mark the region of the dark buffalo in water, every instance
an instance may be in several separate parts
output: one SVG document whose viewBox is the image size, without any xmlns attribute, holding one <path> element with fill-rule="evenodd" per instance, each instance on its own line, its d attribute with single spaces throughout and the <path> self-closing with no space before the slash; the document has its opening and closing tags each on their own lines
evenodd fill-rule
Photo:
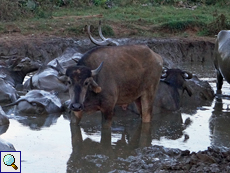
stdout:
<svg viewBox="0 0 230 173">
<path fill-rule="evenodd" d="M 15 88 L 4 80 L 5 79 L 0 78 L 0 101 L 1 103 L 6 102 L 15 102 L 17 99 L 19 97 Z"/>
<path fill-rule="evenodd" d="M 166 69 L 168 70 L 164 70 L 156 94 L 153 107 L 154 112 L 152 113 L 156 114 L 160 112 L 171 111 L 176 111 L 180 109 L 182 107 L 189 107 L 193 106 L 195 107 L 204 105 L 211 104 L 215 95 L 213 90 L 209 83 L 207 81 L 203 81 L 199 79 L 196 75 L 189 73 L 191 72 L 184 71 L 180 69 Z M 137 111 L 134 104 L 130 104 L 127 108 L 137 113 Z M 187 94 L 183 94 L 185 90 Z M 127 107 L 122 107 L 125 108 Z"/>
<path fill-rule="evenodd" d="M 230 82 L 230 43 L 230 30 L 223 30 L 218 33 L 215 43 L 214 56 L 214 65 L 217 71 L 217 90 L 221 90 L 222 89 L 223 81 L 223 77 L 229 84 Z"/>
<path fill-rule="evenodd" d="M 49 114 L 62 112 L 63 110 L 62 104 L 59 98 L 53 93 L 42 90 L 31 90 L 24 96 L 23 96 L 15 102 L 4 106 L 10 106 L 17 105 L 16 110 L 17 113 L 25 115 L 32 115 Z"/>
<path fill-rule="evenodd" d="M 74 113 L 78 121 L 82 118 L 82 111 L 95 111 L 100 110 L 102 114 L 102 121 L 103 127 L 110 127 L 112 122 L 113 112 L 115 105 L 121 105 L 128 104 L 134 101 L 135 102 L 142 117 L 142 122 L 148 123 L 151 121 L 152 107 L 158 84 L 161 76 L 163 60 L 160 55 L 154 52 L 146 46 L 142 45 L 130 45 L 126 46 L 97 47 L 85 53 L 79 61 L 78 65 L 68 67 L 66 71 L 66 75 L 70 80 L 69 93 L 71 102 L 69 107 Z"/>
<path fill-rule="evenodd" d="M 189 86 L 186 80 L 186 79 L 190 79 L 192 78 L 192 74 L 188 72 L 180 70 L 181 69 L 166 69 L 168 70 L 164 70 L 161 79 L 156 95 L 154 103 L 154 107 L 160 111 L 165 110 L 170 111 L 174 111 L 179 109 L 181 105 L 181 98 L 185 90 L 191 98 L 192 94 L 192 90 Z"/>
<path fill-rule="evenodd" d="M 22 86 L 23 81 L 26 75 L 31 72 L 38 70 L 39 66 L 40 68 L 40 63 L 38 62 L 33 61 L 27 57 L 25 58 L 16 57 L 14 58 L 10 58 L 4 65 L 0 66 L 0 78 L 4 79 L 5 81 L 11 85 L 16 88 Z"/>
<path fill-rule="evenodd" d="M 45 65 L 39 69 L 37 73 L 36 73 L 31 77 L 24 83 L 24 89 L 30 90 L 33 89 L 39 89 L 49 91 L 63 92 L 67 92 L 68 91 L 68 87 L 65 82 L 67 80 L 63 79 L 65 78 L 64 72 L 65 74 L 63 67 L 58 63 L 60 62 L 56 61 L 56 66 L 46 65 Z"/>
<path fill-rule="evenodd" d="M 175 111 L 180 109 L 182 96 L 185 90 L 188 94 L 191 98 L 192 94 L 192 90 L 189 86 L 186 80 L 187 79 L 191 79 L 193 75 L 191 73 L 177 69 L 164 69 L 161 78 L 156 94 L 153 106 L 153 114 L 156 114 L 161 112 L 170 111 Z M 128 109 L 136 113 L 138 113 L 134 104 L 133 103 L 129 105 L 128 104 Z M 123 109 L 127 109 L 126 108 L 127 105 L 123 105 Z"/>
</svg>

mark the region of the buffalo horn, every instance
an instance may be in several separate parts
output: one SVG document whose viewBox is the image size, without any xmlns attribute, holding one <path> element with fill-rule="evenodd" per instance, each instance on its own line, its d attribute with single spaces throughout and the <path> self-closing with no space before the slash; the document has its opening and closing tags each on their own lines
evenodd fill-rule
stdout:
<svg viewBox="0 0 230 173">
<path fill-rule="evenodd" d="M 95 44 L 99 46 L 105 46 L 109 45 L 110 42 L 108 40 L 98 41 L 92 37 L 92 36 L 90 32 L 90 25 L 88 25 L 87 28 L 87 33 L 91 41 Z"/>
<path fill-rule="evenodd" d="M 99 30 L 99 35 L 102 40 L 108 40 L 102 35 L 101 24 L 101 19 L 99 22 L 98 32 Z"/>
<path fill-rule="evenodd" d="M 57 59 L 56 62 L 57 63 L 56 67 L 51 65 L 47 65 L 48 67 L 53 69 L 57 71 L 59 74 L 60 75 L 64 75 L 65 74 L 65 70 L 64 69 L 61 65 Z"/>
<path fill-rule="evenodd" d="M 73 61 L 77 63 L 75 64 L 78 64 L 79 59 L 74 59 L 72 58 Z"/>
<path fill-rule="evenodd" d="M 30 80 L 29 85 L 31 90 L 34 89 L 32 77 L 30 77 Z"/>
<path fill-rule="evenodd" d="M 95 70 L 91 70 L 92 76 L 94 76 L 98 74 L 102 68 L 103 64 L 103 61 L 99 66 L 99 68 L 98 66 Z"/>
<path fill-rule="evenodd" d="M 61 64 L 60 64 L 58 60 L 56 60 L 57 66 L 56 66 L 60 75 L 64 75 L 65 73 L 65 71 Z"/>
</svg>

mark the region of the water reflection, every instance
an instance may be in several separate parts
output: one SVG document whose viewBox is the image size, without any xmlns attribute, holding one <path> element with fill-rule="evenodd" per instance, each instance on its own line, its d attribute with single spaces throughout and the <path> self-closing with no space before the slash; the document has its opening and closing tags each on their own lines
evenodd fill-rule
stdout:
<svg viewBox="0 0 230 173">
<path fill-rule="evenodd" d="M 61 114 L 50 114 L 46 116 L 24 116 L 18 119 L 18 122 L 25 126 L 27 126 L 32 130 L 41 130 L 41 128 L 48 127 L 52 126 L 51 125 L 56 123 L 58 118 L 59 118 Z"/>
<path fill-rule="evenodd" d="M 212 146 L 218 147 L 221 148 L 230 148 L 230 130 L 229 126 L 230 122 L 230 108 L 229 110 L 230 102 L 230 97 L 226 98 L 220 97 L 216 97 L 216 99 L 212 114 L 211 118 L 210 119 L 210 126 L 211 138 L 211 142 Z"/>
<path fill-rule="evenodd" d="M 67 172 L 108 172 L 114 169 L 115 164 L 112 164 L 112 160 L 118 158 L 118 157 L 125 158 L 132 154 L 135 149 L 141 146 L 151 146 L 150 126 L 149 124 L 143 125 L 144 124 L 139 124 L 132 137 L 127 139 L 127 134 L 123 133 L 121 139 L 117 140 L 114 146 L 111 143 L 111 133 L 113 133 L 111 129 L 101 129 L 101 137 L 100 142 L 95 142 L 89 138 L 83 139 L 82 132 L 80 127 L 75 125 L 71 125 L 72 145 L 72 152 L 69 159 L 67 163 Z"/>
<path fill-rule="evenodd" d="M 182 137 L 184 128 L 186 127 L 183 123 L 182 117 L 180 111 L 172 113 L 167 113 L 154 115 L 152 126 L 152 138 L 155 139 L 160 140 L 161 137 L 164 137 L 168 139 L 172 139 L 175 140 L 181 137 Z"/>
<path fill-rule="evenodd" d="M 152 140 L 159 140 L 163 137 L 173 140 L 180 138 L 184 135 L 184 129 L 189 128 L 189 123 L 184 124 L 180 112 L 159 114 L 154 115 L 152 123 L 147 123 L 145 124 L 141 123 L 140 118 L 135 114 L 129 111 L 125 111 L 116 107 L 116 113 L 114 118 L 114 122 L 111 129 L 101 129 L 101 126 L 94 122 L 99 122 L 100 116 L 99 114 L 90 115 L 86 115 L 86 116 L 80 126 L 77 126 L 73 124 L 70 125 L 71 132 L 72 146 L 72 152 L 69 159 L 67 163 L 67 172 L 108 172 L 116 169 L 117 164 L 112 164 L 114 159 L 122 158 L 126 158 L 131 155 L 134 155 L 136 149 L 138 148 L 151 146 Z M 91 121 L 93 117 L 95 121 Z"/>
</svg>

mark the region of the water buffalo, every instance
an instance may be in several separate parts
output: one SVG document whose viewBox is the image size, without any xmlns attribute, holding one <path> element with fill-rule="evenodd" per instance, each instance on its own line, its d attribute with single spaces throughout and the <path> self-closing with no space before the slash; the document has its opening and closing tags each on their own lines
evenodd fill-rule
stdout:
<svg viewBox="0 0 230 173">
<path fill-rule="evenodd" d="M 49 114 L 62 112 L 63 110 L 62 104 L 59 98 L 53 93 L 42 90 L 31 90 L 24 96 L 23 96 L 20 98 L 15 102 L 4 106 L 4 107 L 9 106 L 17 105 L 16 109 L 17 113 L 25 115 L 34 115 Z"/>
<path fill-rule="evenodd" d="M 220 90 L 222 89 L 223 81 L 223 77 L 229 84 L 230 82 L 230 69 L 229 71 L 230 63 L 230 30 L 223 30 L 218 33 L 215 43 L 214 54 L 214 65 L 216 69 L 217 73 L 217 90 L 221 91 Z"/>
<path fill-rule="evenodd" d="M 22 85 L 24 79 L 28 72 L 29 73 L 38 70 L 39 66 L 40 68 L 40 63 L 38 62 L 33 61 L 27 57 L 23 58 L 19 57 L 14 57 L 8 60 L 7 60 L 6 64 L 2 66 L 0 66 L 0 78 L 4 79 L 7 83 L 11 84 L 12 86 L 16 88 Z"/>
<path fill-rule="evenodd" d="M 1 103 L 6 102 L 15 102 L 17 99 L 19 97 L 15 88 L 4 80 L 5 79 L 0 78 L 0 101 Z"/>
<path fill-rule="evenodd" d="M 119 105 L 128 104 L 134 101 L 137 105 L 139 111 L 142 117 L 142 121 L 147 123 L 151 121 L 152 107 L 156 90 L 161 76 L 163 61 L 160 55 L 155 53 L 151 49 L 144 45 L 128 45 L 124 46 L 116 46 L 96 47 L 85 53 L 76 65 L 68 67 L 66 71 L 66 75 L 70 80 L 69 93 L 71 102 L 69 107 L 74 113 L 78 121 L 78 123 L 82 116 L 82 111 L 95 111 L 100 110 L 102 114 L 102 125 L 106 128 L 111 127 L 113 112 L 115 105 Z"/>
<path fill-rule="evenodd" d="M 188 72 L 180 70 L 181 69 L 166 69 L 168 70 L 164 70 L 164 71 L 161 78 L 164 80 L 161 80 L 158 88 L 154 103 L 154 106 L 161 109 L 161 110 L 165 110 L 174 111 L 179 109 L 181 105 L 181 100 L 182 94 L 183 94 L 185 90 L 187 92 L 189 96 L 192 96 L 192 90 L 187 83 L 188 82 L 184 79 L 190 79 L 192 78 L 192 74 Z"/>
<path fill-rule="evenodd" d="M 175 111 L 180 109 L 181 103 L 181 99 L 184 92 L 185 90 L 191 98 L 192 94 L 192 90 L 185 79 L 190 79 L 192 78 L 192 74 L 188 72 L 178 69 L 165 69 L 162 74 L 160 82 L 156 93 L 154 102 L 153 107 L 153 114 L 156 114 L 161 112 L 170 111 Z M 129 105 L 128 104 L 128 109 L 132 110 L 133 112 L 138 113 L 134 104 L 133 103 Z M 123 106 L 123 108 L 127 108 L 124 105 Z"/>
<path fill-rule="evenodd" d="M 214 97 L 214 92 L 212 88 L 207 81 L 203 81 L 199 80 L 197 76 L 186 71 L 179 69 L 165 69 L 163 72 L 156 94 L 153 107 L 154 112 L 152 113 L 156 114 L 160 112 L 175 111 L 179 110 L 182 107 L 187 106 L 191 107 L 192 106 L 198 107 L 196 106 L 206 104 L 211 103 Z M 137 113 L 137 111 L 134 104 L 130 104 L 127 108 Z M 186 93 L 188 94 L 184 94 L 184 91 L 188 92 Z"/>
<path fill-rule="evenodd" d="M 63 67 L 58 63 L 60 62 L 56 61 L 56 66 L 46 65 L 45 65 L 39 69 L 37 73 L 36 73 L 31 77 L 24 83 L 24 89 L 30 90 L 31 89 L 39 89 L 49 91 L 63 92 L 67 92 L 68 90 L 68 88 L 65 82 L 66 80 L 63 79 L 64 73 L 65 73 Z"/>
</svg>

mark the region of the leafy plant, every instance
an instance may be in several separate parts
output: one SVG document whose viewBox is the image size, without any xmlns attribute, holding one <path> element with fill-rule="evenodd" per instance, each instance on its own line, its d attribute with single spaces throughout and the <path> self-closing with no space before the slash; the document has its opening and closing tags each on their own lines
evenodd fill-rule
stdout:
<svg viewBox="0 0 230 173">
<path fill-rule="evenodd" d="M 9 21 L 16 20 L 18 15 L 20 15 L 20 10 L 17 3 L 7 0 L 1 0 L 0 3 L 0 20 L 3 21 Z"/>
<path fill-rule="evenodd" d="M 105 4 L 105 2 L 108 0 L 95 0 L 93 1 L 96 6 L 106 5 Z"/>
</svg>

